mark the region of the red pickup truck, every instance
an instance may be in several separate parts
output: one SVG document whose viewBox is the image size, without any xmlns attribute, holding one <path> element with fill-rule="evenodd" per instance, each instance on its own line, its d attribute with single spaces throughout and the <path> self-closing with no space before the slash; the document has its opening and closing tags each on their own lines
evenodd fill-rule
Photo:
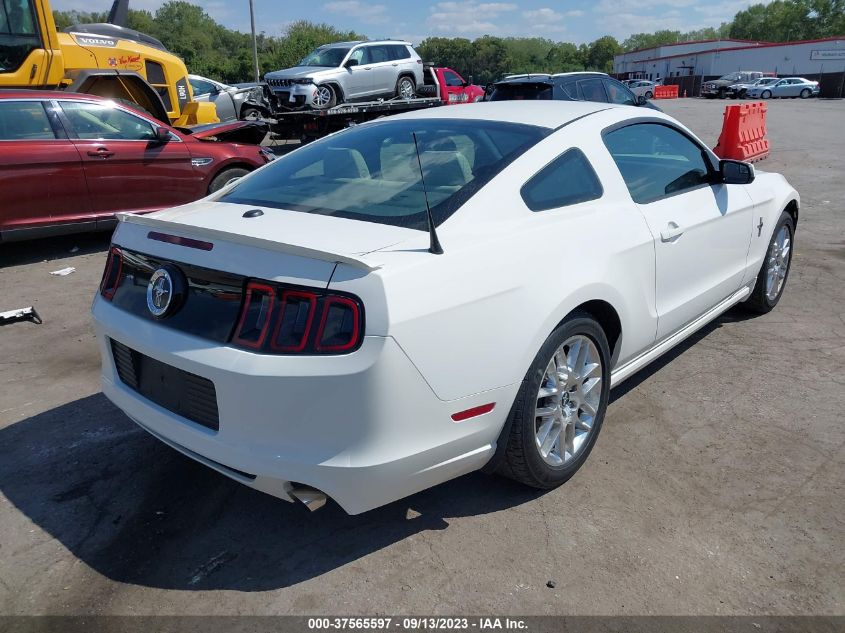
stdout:
<svg viewBox="0 0 845 633">
<path fill-rule="evenodd" d="M 450 68 L 445 67 L 425 66 L 425 85 L 417 87 L 417 94 L 421 97 L 438 97 L 444 105 L 450 105 L 462 103 L 469 103 L 483 100 L 484 94 L 484 88 L 467 81 L 456 71 Z"/>
</svg>

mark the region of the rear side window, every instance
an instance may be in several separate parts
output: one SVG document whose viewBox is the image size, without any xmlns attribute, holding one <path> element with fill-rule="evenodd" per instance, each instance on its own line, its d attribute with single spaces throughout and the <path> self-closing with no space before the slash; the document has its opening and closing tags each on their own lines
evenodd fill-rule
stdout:
<svg viewBox="0 0 845 633">
<path fill-rule="evenodd" d="M 0 106 L 0 140 L 45 140 L 55 139 L 56 137 L 41 101 L 1 101 Z"/>
<path fill-rule="evenodd" d="M 520 193 L 526 205 L 533 211 L 542 211 L 566 206 L 601 198 L 603 189 L 595 172 L 585 155 L 578 148 L 573 148 L 561 155 L 541 170 L 523 186 Z"/>
<path fill-rule="evenodd" d="M 408 50 L 407 46 L 401 45 L 389 45 L 390 60 L 400 60 L 407 59 L 411 57 L 410 51 Z"/>
</svg>

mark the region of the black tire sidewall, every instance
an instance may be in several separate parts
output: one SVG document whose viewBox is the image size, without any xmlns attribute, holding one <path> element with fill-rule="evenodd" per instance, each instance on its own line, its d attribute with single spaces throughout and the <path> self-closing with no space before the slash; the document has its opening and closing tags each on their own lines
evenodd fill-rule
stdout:
<svg viewBox="0 0 845 633">
<path fill-rule="evenodd" d="M 653 99 L 654 94 L 650 91 L 647 91 L 645 94 L 646 99 Z"/>
<path fill-rule="evenodd" d="M 208 194 L 215 193 L 224 187 L 232 178 L 245 176 L 249 173 L 248 169 L 239 167 L 225 168 L 217 174 L 211 181 L 209 185 Z"/>
<path fill-rule="evenodd" d="M 588 457 L 598 437 L 606 410 L 609 396 L 610 374 L 609 366 L 610 356 L 606 336 L 598 323 L 589 316 L 579 314 L 570 318 L 555 330 L 544 343 L 534 360 L 531 369 L 526 377 L 525 389 L 521 395 L 525 400 L 518 409 L 521 413 L 520 418 L 513 420 L 522 436 L 525 464 L 537 488 L 553 488 L 565 482 L 574 475 Z M 535 444 L 535 409 L 537 393 L 546 368 L 552 355 L 565 340 L 576 335 L 585 335 L 594 342 L 602 359 L 602 390 L 599 407 L 594 420 L 593 431 L 588 439 L 587 444 L 576 458 L 567 463 L 557 467 L 550 465 L 543 460 Z"/>
<path fill-rule="evenodd" d="M 767 244 L 762 264 L 758 274 L 757 281 L 748 302 L 748 307 L 752 310 L 759 313 L 767 313 L 776 307 L 784 293 L 791 270 L 791 262 L 793 257 L 795 245 L 795 228 L 793 218 L 788 212 L 783 211 Z M 772 301 L 766 296 L 766 270 L 769 254 L 775 238 L 783 225 L 787 225 L 789 230 L 790 250 L 786 273 L 779 293 Z"/>
</svg>

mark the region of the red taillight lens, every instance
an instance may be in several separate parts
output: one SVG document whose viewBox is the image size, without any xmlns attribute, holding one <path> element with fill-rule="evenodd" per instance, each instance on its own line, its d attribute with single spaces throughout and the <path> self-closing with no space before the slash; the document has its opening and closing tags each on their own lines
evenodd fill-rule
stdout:
<svg viewBox="0 0 845 633">
<path fill-rule="evenodd" d="M 112 300 L 120 284 L 122 271 L 123 258 L 119 249 L 112 247 L 109 251 L 106 265 L 100 287 L 100 294 L 106 299 L 110 301 Z"/>
<path fill-rule="evenodd" d="M 302 352 L 306 347 L 316 311 L 317 295 L 309 292 L 291 290 L 282 292 L 280 312 L 270 343 L 271 349 L 278 352 L 289 353 Z"/>
<path fill-rule="evenodd" d="M 363 308 L 358 300 L 351 296 L 324 293 L 305 289 L 278 287 L 268 282 L 250 281 L 247 285 L 240 316 L 232 340 L 235 345 L 270 354 L 339 354 L 352 352 L 360 345 L 364 331 Z"/>
<path fill-rule="evenodd" d="M 272 286 L 258 283 L 250 282 L 247 287 L 246 293 L 241 314 L 235 333 L 234 342 L 243 346 L 254 349 L 259 349 L 263 346 L 268 333 L 275 304 L 276 291 Z"/>
<path fill-rule="evenodd" d="M 316 337 L 316 350 L 320 352 L 332 352 L 337 353 L 351 350 L 358 344 L 360 325 L 360 316 L 358 304 L 347 297 L 331 296 L 324 300 L 321 320 Z"/>
</svg>

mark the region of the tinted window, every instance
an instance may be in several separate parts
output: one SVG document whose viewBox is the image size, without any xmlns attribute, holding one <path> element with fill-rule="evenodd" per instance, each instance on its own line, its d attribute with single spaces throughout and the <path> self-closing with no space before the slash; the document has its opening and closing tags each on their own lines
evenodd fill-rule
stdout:
<svg viewBox="0 0 845 633">
<path fill-rule="evenodd" d="M 503 83 L 496 85 L 489 101 L 512 100 L 552 100 L 552 85 L 545 83 Z"/>
<path fill-rule="evenodd" d="M 645 203 L 706 184 L 710 181 L 708 164 L 700 147 L 686 136 L 673 128 L 658 124 L 644 123 L 624 127 L 604 134 L 604 142 L 617 165 L 634 201 L 640 203 Z"/>
<path fill-rule="evenodd" d="M 390 54 L 390 60 L 398 60 L 407 59 L 411 57 L 410 51 L 408 50 L 407 46 L 401 45 L 391 45 L 388 47 Z"/>
<path fill-rule="evenodd" d="M 234 187 L 221 201 L 286 209 L 426 230 L 426 193 L 436 225 L 443 222 L 477 191 L 513 160 L 548 134 L 548 129 L 528 125 L 471 120 L 420 119 L 405 121 L 386 121 L 362 125 L 314 142 L 277 160 Z M 420 153 L 418 158 L 412 133 L 416 134 Z M 422 185 L 420 162 L 424 174 L 425 190 Z"/>
<path fill-rule="evenodd" d="M 19 101 L 0 101 L 0 140 L 32 140 L 55 139 L 56 137 L 43 106 L 40 101 L 23 102 Z"/>
<path fill-rule="evenodd" d="M 94 103 L 71 101 L 62 101 L 61 106 L 71 125 L 75 134 L 75 138 L 88 140 L 95 139 L 126 140 L 150 140 L 155 138 L 153 126 L 145 120 L 106 103 Z"/>
<path fill-rule="evenodd" d="M 621 84 L 611 80 L 604 80 L 605 87 L 608 97 L 609 102 L 614 104 L 629 105 L 634 105 L 636 104 L 632 93 Z"/>
<path fill-rule="evenodd" d="M 365 48 L 364 64 L 385 62 L 390 61 L 389 51 L 387 46 L 380 45 L 378 46 L 369 46 Z"/>
<path fill-rule="evenodd" d="M 577 88 L 575 82 L 571 82 L 564 84 L 558 84 L 556 87 L 556 97 L 560 99 L 578 100 Z"/>
<path fill-rule="evenodd" d="M 447 86 L 452 87 L 463 87 L 463 81 L 456 73 L 449 71 L 444 71 L 444 79 Z"/>
<path fill-rule="evenodd" d="M 565 206 L 600 198 L 603 190 L 596 174 L 586 157 L 580 150 L 572 148 L 553 161 L 534 176 L 522 187 L 521 194 L 528 208 L 534 211 L 541 211 Z"/>
<path fill-rule="evenodd" d="M 35 14 L 31 0 L 0 0 L 0 72 L 11 72 L 17 70 L 24 61 L 31 51 L 39 47 L 40 43 L 36 28 Z"/>
<path fill-rule="evenodd" d="M 580 100 L 599 102 L 607 102 L 607 98 L 602 80 L 597 78 L 576 81 Z"/>
</svg>

